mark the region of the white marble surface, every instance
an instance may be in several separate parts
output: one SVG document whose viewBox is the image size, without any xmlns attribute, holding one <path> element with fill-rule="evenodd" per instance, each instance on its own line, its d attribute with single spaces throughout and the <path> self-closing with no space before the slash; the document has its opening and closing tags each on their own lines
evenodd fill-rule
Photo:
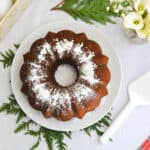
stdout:
<svg viewBox="0 0 150 150">
<path fill-rule="evenodd" d="M 95 23 L 97 30 L 100 30 L 105 36 L 111 45 L 112 45 L 120 59 L 121 64 L 123 72 L 123 83 L 120 92 L 113 109 L 113 113 L 114 117 L 122 108 L 126 104 L 128 100 L 127 86 L 130 82 L 138 77 L 144 73 L 150 70 L 150 43 L 138 45 L 132 43 L 127 40 L 123 33 L 121 21 L 120 19 L 117 19 L 117 24 L 113 25 L 111 24 L 104 26 Z M 68 150 L 80 150 L 84 149 L 89 150 L 136 150 L 140 145 L 150 134 L 150 121 L 149 117 L 150 111 L 150 106 L 140 107 L 134 110 L 113 137 L 113 142 L 108 142 L 107 144 L 103 145 L 94 138 L 88 137 L 85 133 L 77 132 L 73 133 L 72 140 L 65 139 L 68 146 Z M 48 22 L 52 22 L 60 20 L 73 20 L 70 16 L 63 12 L 58 11 L 50 12 L 49 10 L 51 7 L 59 2 L 59 0 L 32 0 L 30 5 L 24 14 L 18 21 L 14 26 L 5 39 L 0 44 L 0 50 L 3 51 L 8 49 L 12 47 L 13 43 L 19 43 L 29 34 L 35 29 L 40 26 Z M 34 138 L 29 137 L 22 134 L 23 133 L 15 134 L 13 132 L 14 128 L 16 127 L 15 122 L 15 116 L 9 116 L 4 114 L 0 114 L 0 150 L 28 150 L 31 145 L 34 141 Z M 0 104 L 1 104 L 7 101 L 7 97 L 11 92 L 9 81 L 10 77 L 10 69 L 3 70 L 2 64 L 0 67 Z M 43 141 L 38 150 L 47 150 L 46 145 Z"/>
</svg>

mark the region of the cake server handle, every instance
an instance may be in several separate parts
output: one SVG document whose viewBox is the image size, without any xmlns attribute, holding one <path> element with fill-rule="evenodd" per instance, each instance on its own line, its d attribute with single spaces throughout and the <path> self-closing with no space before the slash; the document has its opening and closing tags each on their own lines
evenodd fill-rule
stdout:
<svg viewBox="0 0 150 150">
<path fill-rule="evenodd" d="M 129 114 L 135 107 L 136 106 L 135 103 L 134 103 L 131 101 L 129 101 L 127 105 L 125 107 L 120 113 L 118 116 L 112 123 L 100 138 L 100 142 L 104 144 L 109 140 L 119 127 L 122 123 L 127 117 Z"/>
</svg>

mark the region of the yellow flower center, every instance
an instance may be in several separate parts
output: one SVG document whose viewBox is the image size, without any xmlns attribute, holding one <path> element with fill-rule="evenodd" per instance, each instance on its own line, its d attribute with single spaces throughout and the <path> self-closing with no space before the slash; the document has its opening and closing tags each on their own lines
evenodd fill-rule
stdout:
<svg viewBox="0 0 150 150">
<path fill-rule="evenodd" d="M 137 25 L 141 22 L 139 20 L 135 20 L 133 23 L 136 25 Z"/>
<path fill-rule="evenodd" d="M 144 5 L 143 4 L 139 4 L 138 9 L 138 11 L 143 11 L 144 9 Z"/>
</svg>

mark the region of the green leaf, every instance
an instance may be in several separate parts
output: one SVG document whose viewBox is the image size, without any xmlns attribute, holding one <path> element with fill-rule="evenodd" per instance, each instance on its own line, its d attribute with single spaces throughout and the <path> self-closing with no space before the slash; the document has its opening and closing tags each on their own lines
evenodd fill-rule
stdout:
<svg viewBox="0 0 150 150">
<path fill-rule="evenodd" d="M 54 146 L 55 145 L 56 145 L 58 150 L 67 150 L 67 146 L 64 142 L 65 137 L 71 139 L 71 133 L 73 132 L 68 132 L 56 131 L 41 127 L 36 123 L 33 120 L 25 121 L 23 119 L 27 120 L 28 118 L 21 109 L 18 104 L 13 94 L 8 97 L 8 103 L 4 103 L 0 108 L 0 112 L 6 112 L 7 114 L 11 114 L 15 115 L 17 114 L 16 122 L 17 126 L 14 132 L 16 133 L 23 132 L 24 132 L 25 135 L 28 135 L 33 137 L 37 137 L 37 139 L 35 143 L 30 149 L 31 150 L 35 150 L 39 145 L 41 141 L 41 135 L 44 139 L 47 145 L 48 150 L 53 150 Z M 105 127 L 109 126 L 112 119 L 111 118 L 111 113 L 108 113 L 100 120 L 96 123 L 82 130 L 83 131 L 90 136 L 91 134 L 91 132 L 95 132 L 98 136 L 101 136 L 104 132 L 101 127 Z M 33 125 L 38 127 L 40 129 L 36 130 L 33 130 Z"/>
<path fill-rule="evenodd" d="M 63 142 L 64 140 L 64 135 L 59 133 L 58 134 L 56 139 L 56 143 L 58 150 L 67 150 L 67 145 Z"/>
<path fill-rule="evenodd" d="M 106 118 L 103 118 L 100 122 L 106 126 L 107 127 L 109 127 L 110 123 Z"/>
<path fill-rule="evenodd" d="M 18 133 L 24 130 L 29 130 L 29 126 L 31 122 L 31 120 L 28 120 L 30 121 L 20 123 L 17 127 L 14 132 L 17 133 Z"/>
<path fill-rule="evenodd" d="M 3 65 L 4 68 L 6 68 L 10 66 L 11 66 L 11 65 L 13 61 L 14 56 L 14 52 L 13 51 L 9 49 L 8 51 L 4 52 L 0 52 L 0 61 Z"/>
<path fill-rule="evenodd" d="M 88 127 L 83 129 L 82 131 L 83 131 L 88 135 L 90 136 L 91 134 L 91 132 L 96 132 L 97 135 L 100 136 L 104 133 L 103 128 L 106 127 L 110 126 L 111 121 L 112 121 L 111 117 L 111 113 L 110 112 L 108 113 L 100 120 L 96 123 Z"/>
<path fill-rule="evenodd" d="M 0 52 L 0 61 L 3 65 L 4 68 L 6 68 L 10 66 L 11 66 L 12 63 L 14 58 L 15 54 L 11 49 L 8 49 L 8 50 L 4 52 Z M 14 44 L 14 48 L 17 50 L 20 46 L 20 44 Z"/>
<path fill-rule="evenodd" d="M 20 109 L 16 107 L 16 103 L 13 99 L 9 102 L 11 103 L 3 103 L 1 107 L 0 108 L 0 112 L 6 112 L 8 114 L 12 114 L 16 115 L 20 110 Z M 13 97 L 10 96 L 9 98 L 11 99 Z"/>
<path fill-rule="evenodd" d="M 74 19 L 80 19 L 84 21 L 85 22 L 92 24 L 94 20 L 95 21 L 98 22 L 102 24 L 111 23 L 116 23 L 110 18 L 113 16 L 118 16 L 115 13 L 111 12 L 109 12 L 106 8 L 111 6 L 111 4 L 109 0 L 64 0 L 63 6 L 61 2 L 60 4 L 62 5 L 58 5 L 51 10 L 61 10 L 66 12 L 71 15 Z"/>
<path fill-rule="evenodd" d="M 0 108 L 0 112 L 6 112 L 9 108 L 10 110 L 10 105 L 6 103 L 3 103 L 1 107 Z"/>
<path fill-rule="evenodd" d="M 49 150 L 53 150 L 53 143 L 54 145 L 53 140 L 54 140 L 53 135 L 54 133 L 50 131 L 52 130 L 49 130 L 43 127 L 42 130 L 43 138 L 44 138 L 46 143 Z"/>
<path fill-rule="evenodd" d="M 50 134 L 49 136 L 47 135 L 45 136 L 44 136 L 47 146 L 49 150 L 53 150 L 53 139 L 52 141 Z"/>
<path fill-rule="evenodd" d="M 19 50 L 20 44 L 14 44 L 14 46 L 17 50 L 18 48 Z"/>
<path fill-rule="evenodd" d="M 16 123 L 21 122 L 19 121 L 26 117 L 25 113 L 21 110 L 20 110 L 17 117 L 16 122 Z"/>
<path fill-rule="evenodd" d="M 28 130 L 25 134 L 25 135 L 38 136 L 40 135 L 40 131 Z"/>
<path fill-rule="evenodd" d="M 95 130 L 98 136 L 102 136 L 104 132 L 105 131 L 102 131 L 98 129 Z"/>
<path fill-rule="evenodd" d="M 35 150 L 37 147 L 38 149 L 38 147 L 40 143 L 39 137 L 35 144 L 34 143 L 30 149 L 31 150 Z"/>
<path fill-rule="evenodd" d="M 72 132 L 64 132 L 64 135 L 70 139 L 71 139 Z"/>
<path fill-rule="evenodd" d="M 90 129 L 88 126 L 87 128 L 85 128 L 83 129 L 87 135 L 91 136 Z"/>
</svg>

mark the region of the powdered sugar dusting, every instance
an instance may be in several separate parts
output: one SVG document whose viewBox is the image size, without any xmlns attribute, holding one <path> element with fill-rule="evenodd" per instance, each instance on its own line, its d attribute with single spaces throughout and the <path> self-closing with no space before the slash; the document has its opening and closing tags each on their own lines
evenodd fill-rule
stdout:
<svg viewBox="0 0 150 150">
<path fill-rule="evenodd" d="M 45 60 L 45 58 L 46 54 L 50 54 L 52 59 L 54 59 L 54 54 L 52 48 L 50 44 L 46 42 L 47 43 L 45 43 L 37 48 L 40 49 L 40 54 L 38 56 L 39 61 L 41 61 Z"/>
<path fill-rule="evenodd" d="M 78 67 L 80 74 L 80 78 L 84 79 L 85 80 L 91 84 L 93 85 L 94 84 L 98 83 L 99 81 L 95 75 L 94 70 L 95 70 L 97 66 L 92 61 L 93 56 L 94 58 L 94 53 L 92 52 L 84 52 L 83 48 L 82 50 L 83 44 L 76 44 L 74 47 L 73 52 L 72 50 L 72 54 L 73 54 L 75 59 L 77 59 L 79 63 L 79 67 Z"/>
<path fill-rule="evenodd" d="M 93 90 L 87 86 L 80 83 L 79 83 L 75 84 L 75 86 L 73 88 L 73 92 L 74 90 L 73 96 L 75 96 L 76 97 L 78 102 L 81 102 L 83 100 L 87 100 L 94 96 L 95 94 Z"/>
<path fill-rule="evenodd" d="M 51 91 L 48 89 L 47 88 L 45 85 L 46 84 L 40 84 L 42 83 L 36 84 L 39 82 L 34 82 L 33 85 L 34 85 L 32 90 L 35 92 L 36 92 L 38 98 L 43 101 L 49 101 L 51 95 Z"/>
<path fill-rule="evenodd" d="M 74 44 L 74 40 L 70 41 L 66 39 L 65 39 L 61 41 L 57 41 L 56 44 L 55 48 L 54 48 L 58 53 L 61 59 L 65 53 L 65 52 L 70 53 L 73 55 L 74 59 L 78 61 L 78 68 L 81 74 L 80 78 L 84 79 L 85 80 L 91 84 L 91 85 L 95 84 L 99 82 L 99 78 L 98 80 L 97 78 L 94 74 L 94 70 L 95 70 L 97 66 L 92 61 L 93 56 L 94 58 L 94 53 L 91 51 L 85 52 L 83 47 L 83 43 L 79 44 Z"/>
<path fill-rule="evenodd" d="M 37 97 L 43 102 L 47 102 L 53 107 L 51 108 L 58 109 L 61 107 L 63 109 L 65 109 L 66 105 L 68 107 L 66 108 L 71 108 L 71 98 L 68 92 L 56 90 L 53 91 L 47 88 L 46 88 L 44 84 L 38 84 L 40 85 L 36 85 L 33 90 L 36 91 Z"/>
<path fill-rule="evenodd" d="M 56 109 L 59 109 L 61 107 L 62 109 L 65 105 L 67 108 L 71 108 L 71 101 L 72 97 L 71 99 L 69 92 L 68 94 L 68 91 L 64 91 L 62 92 L 61 90 L 57 90 L 55 89 L 51 95 L 51 102 L 50 103 L 52 106 L 53 107 Z"/>
<path fill-rule="evenodd" d="M 75 59 L 76 59 L 80 62 L 78 63 L 85 63 L 89 61 L 91 61 L 92 57 L 93 59 L 94 53 L 92 52 L 84 52 L 83 48 L 82 50 L 83 44 L 82 43 L 80 44 L 75 44 L 73 49 L 72 52 L 73 55 Z"/>
<path fill-rule="evenodd" d="M 94 71 L 97 66 L 92 62 L 90 61 L 86 63 L 84 63 L 82 64 L 79 69 L 80 70 L 81 76 L 80 77 L 85 80 L 91 83 L 92 84 L 100 83 L 99 82 L 99 81 L 96 77 L 95 79 L 95 75 Z"/>
<path fill-rule="evenodd" d="M 40 79 L 41 79 L 45 77 L 47 77 L 44 73 L 43 75 L 41 68 L 42 70 L 41 66 L 35 63 L 30 63 L 30 69 L 31 67 L 30 72 L 28 77 L 28 81 L 35 82 L 33 81 L 38 81 L 39 83 Z"/>
<path fill-rule="evenodd" d="M 59 91 L 55 89 L 55 90 L 52 89 L 47 87 L 47 84 L 49 83 L 41 83 L 40 80 L 41 79 L 44 77 L 46 77 L 45 73 L 42 73 L 42 69 L 38 67 L 40 66 L 38 65 L 33 63 L 29 64 L 31 65 L 32 69 L 30 69 L 30 72 L 28 77 L 28 81 L 31 81 L 32 83 L 32 89 L 35 94 L 36 92 L 36 96 L 40 101 L 45 102 L 47 102 L 56 108 L 57 107 L 65 108 L 66 105 L 69 108 L 71 108 L 71 98 L 68 92 L 64 91 Z"/>
<path fill-rule="evenodd" d="M 55 51 L 57 51 L 60 57 L 61 59 L 66 51 L 67 52 L 69 53 L 71 51 L 71 47 L 72 48 L 74 43 L 72 39 L 72 41 L 67 41 L 69 40 L 65 39 L 64 40 L 56 42 L 56 46 L 54 48 Z"/>
<path fill-rule="evenodd" d="M 75 70 L 71 70 L 71 72 L 67 71 L 70 65 L 66 65 L 64 69 L 63 67 L 64 74 L 61 69 L 58 68 L 59 72 L 61 70 L 61 73 L 57 74 L 56 74 L 55 78 L 59 78 L 59 82 L 57 79 L 56 81 L 61 83 L 63 87 L 70 86 L 70 87 L 67 88 L 62 90 L 63 89 L 57 88 L 59 89 L 55 89 L 50 85 L 52 84 L 47 82 L 41 83 L 41 81 L 40 80 L 47 77 L 48 75 L 44 71 L 40 65 L 36 62 L 31 62 L 29 63 L 31 67 L 28 78 L 28 81 L 31 81 L 32 85 L 32 91 L 37 94 L 36 95 L 39 100 L 43 102 L 48 102 L 55 109 L 60 109 L 71 108 L 71 102 L 72 98 L 76 98 L 77 101 L 80 102 L 83 100 L 87 100 L 94 96 L 95 94 L 94 90 L 88 86 L 80 83 L 78 82 L 71 86 L 70 85 L 75 81 L 77 77 L 77 73 Z M 101 81 L 96 77 L 94 72 L 97 67 L 96 64 L 93 63 L 92 58 L 94 57 L 94 53 L 90 51 L 85 53 L 83 43 L 79 44 L 75 44 L 73 40 L 71 41 L 64 39 L 60 41 L 59 42 L 56 38 L 56 43 L 54 47 L 53 47 L 48 43 L 47 42 L 37 48 L 41 51 L 40 52 L 38 56 L 38 61 L 41 62 L 46 59 L 45 58 L 48 53 L 52 59 L 55 60 L 55 56 L 54 51 L 58 51 L 57 52 L 60 58 L 63 58 L 64 54 L 69 53 L 67 54 L 72 54 L 73 58 L 78 61 L 77 62 L 77 68 L 79 72 L 79 74 L 78 78 L 86 81 L 92 86 L 97 83 Z M 65 78 L 62 74 L 66 75 Z M 72 91 L 71 95 L 70 96 L 70 91 Z"/>
</svg>

